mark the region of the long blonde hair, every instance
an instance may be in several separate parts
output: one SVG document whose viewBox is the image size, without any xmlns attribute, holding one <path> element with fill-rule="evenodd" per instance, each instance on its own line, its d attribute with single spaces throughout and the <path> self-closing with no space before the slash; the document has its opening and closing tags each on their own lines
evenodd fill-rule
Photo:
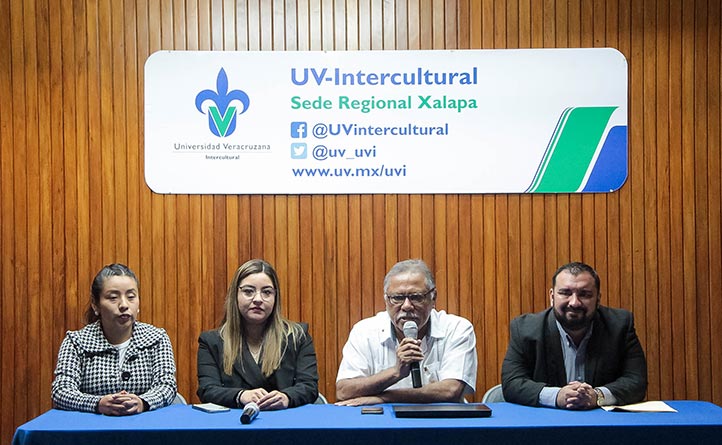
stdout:
<svg viewBox="0 0 722 445">
<path fill-rule="evenodd" d="M 260 259 L 254 259 L 246 262 L 237 269 L 227 291 L 224 318 L 219 329 L 219 333 L 223 342 L 223 371 L 231 376 L 233 365 L 242 353 L 244 343 L 243 338 L 245 330 L 244 320 L 240 313 L 237 297 L 239 284 L 248 276 L 262 272 L 270 278 L 276 291 L 274 306 L 267 320 L 263 335 L 264 337 L 260 364 L 263 375 L 267 377 L 280 367 L 280 363 L 287 346 L 287 339 L 290 335 L 295 345 L 305 334 L 300 324 L 286 319 L 280 314 L 281 300 L 281 292 L 276 272 L 270 264 Z M 240 359 L 241 367 L 244 363 Z"/>
</svg>

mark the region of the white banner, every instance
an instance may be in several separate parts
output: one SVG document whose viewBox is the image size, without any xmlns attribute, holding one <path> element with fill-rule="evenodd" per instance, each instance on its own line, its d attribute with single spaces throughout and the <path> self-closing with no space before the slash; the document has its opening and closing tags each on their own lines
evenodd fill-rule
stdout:
<svg viewBox="0 0 722 445">
<path fill-rule="evenodd" d="M 148 58 L 145 68 L 145 178 L 150 188 L 156 193 L 255 194 L 477 193 L 609 192 L 620 188 L 627 176 L 627 64 L 622 54 L 612 48 L 586 49 L 311 52 L 246 52 L 158 51 Z"/>
</svg>

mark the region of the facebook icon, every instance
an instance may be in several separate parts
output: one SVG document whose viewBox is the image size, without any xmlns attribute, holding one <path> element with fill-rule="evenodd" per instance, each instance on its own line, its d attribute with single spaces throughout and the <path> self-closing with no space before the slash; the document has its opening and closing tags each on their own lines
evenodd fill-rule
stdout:
<svg viewBox="0 0 722 445">
<path fill-rule="evenodd" d="M 306 122 L 291 122 L 291 138 L 306 138 L 307 134 L 307 126 Z"/>
</svg>

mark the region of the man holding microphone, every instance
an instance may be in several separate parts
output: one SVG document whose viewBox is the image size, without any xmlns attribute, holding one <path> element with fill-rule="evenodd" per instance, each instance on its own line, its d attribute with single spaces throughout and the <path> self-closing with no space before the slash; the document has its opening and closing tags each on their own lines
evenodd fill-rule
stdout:
<svg viewBox="0 0 722 445">
<path fill-rule="evenodd" d="M 387 310 L 359 322 L 353 327 L 344 349 L 336 383 L 337 405 L 355 406 L 397 402 L 408 403 L 459 402 L 467 395 L 475 392 L 477 361 L 473 326 L 467 319 L 435 310 L 436 290 L 433 275 L 423 261 L 414 259 L 396 263 L 387 274 L 384 281 L 384 297 Z"/>
</svg>

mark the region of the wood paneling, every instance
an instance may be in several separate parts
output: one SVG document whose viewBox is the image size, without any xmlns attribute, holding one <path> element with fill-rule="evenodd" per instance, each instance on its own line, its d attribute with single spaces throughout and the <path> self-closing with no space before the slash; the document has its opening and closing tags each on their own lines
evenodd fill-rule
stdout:
<svg viewBox="0 0 722 445">
<path fill-rule="evenodd" d="M 513 316 L 546 307 L 548 279 L 558 264 L 579 259 L 594 265 L 602 277 L 604 302 L 635 311 L 638 331 L 649 359 L 650 399 L 700 399 L 722 404 L 722 339 L 713 333 L 722 322 L 722 212 L 720 2 L 700 0 L 476 0 L 295 0 L 73 0 L 0 0 L 0 304 L 1 400 L 0 441 L 8 444 L 16 426 L 47 410 L 56 353 L 65 330 L 81 328 L 92 276 L 104 264 L 117 261 L 129 264 L 141 277 L 142 320 L 167 328 L 175 348 L 180 392 L 195 402 L 197 334 L 218 324 L 228 280 L 237 266 L 251 257 L 263 257 L 275 264 L 282 278 L 284 314 L 310 323 L 318 354 L 322 393 L 334 401 L 335 374 L 347 334 L 354 322 L 383 309 L 382 282 L 386 270 L 398 259 L 422 256 L 436 272 L 440 307 L 469 318 L 476 326 L 480 364 L 476 399 L 499 380 L 500 364 L 506 348 L 508 323 Z M 619 48 L 629 62 L 629 179 L 617 193 L 578 195 L 473 195 L 189 196 L 154 195 L 145 184 L 143 170 L 143 66 L 148 55 L 160 49 L 221 50 L 323 50 L 593 47 Z"/>
</svg>

